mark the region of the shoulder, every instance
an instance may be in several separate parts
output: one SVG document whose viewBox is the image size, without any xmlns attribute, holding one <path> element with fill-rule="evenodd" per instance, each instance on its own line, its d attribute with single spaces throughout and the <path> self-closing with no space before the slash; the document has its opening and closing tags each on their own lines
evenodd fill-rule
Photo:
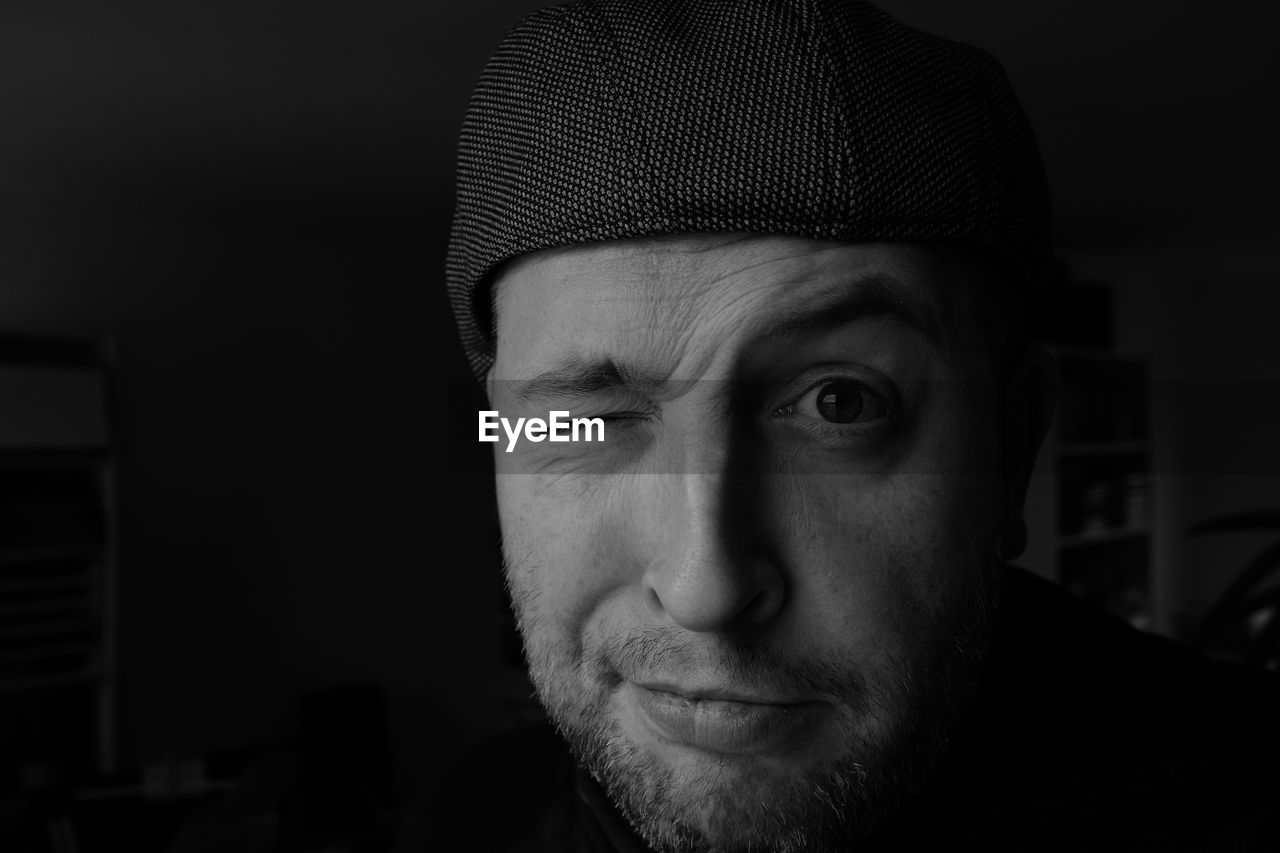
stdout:
<svg viewBox="0 0 1280 853">
<path fill-rule="evenodd" d="M 1158 635 L 1138 631 L 1117 618 L 1091 608 L 1065 590 L 1022 571 L 1010 571 L 1002 624 L 996 640 L 989 677 L 995 693 L 1031 689 L 1067 714 L 1054 719 L 1059 728 L 1068 731 L 1091 721 L 1132 742 L 1157 741 L 1163 753 L 1198 744 L 1226 747 L 1248 735 L 1251 752 L 1271 750 L 1271 758 L 1280 760 L 1280 725 L 1280 679 L 1272 674 L 1209 658 L 1189 646 Z M 1243 758 L 1239 753 L 1218 750 L 1218 757 Z"/>
<path fill-rule="evenodd" d="M 1018 570 L 1009 573 L 1001 623 L 970 722 L 958 741 L 943 784 L 960 787 L 971 815 L 982 815 L 1007 828 L 1010 838 L 1051 833 L 1042 849 L 1109 849 L 1122 844 L 1132 849 L 1268 849 L 1280 827 L 1280 681 L 1269 674 L 1208 659 L 1186 645 L 1135 630 L 1120 620 L 1093 610 L 1062 589 Z"/>
</svg>

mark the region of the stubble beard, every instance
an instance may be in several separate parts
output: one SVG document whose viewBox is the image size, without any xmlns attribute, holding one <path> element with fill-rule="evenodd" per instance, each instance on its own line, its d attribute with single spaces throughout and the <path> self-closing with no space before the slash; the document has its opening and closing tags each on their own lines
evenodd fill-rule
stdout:
<svg viewBox="0 0 1280 853">
<path fill-rule="evenodd" d="M 920 790 L 945 756 L 952 732 L 968 706 L 988 647 L 999 597 L 998 560 L 980 568 L 962 599 L 917 627 L 928 640 L 909 661 L 895 660 L 890 672 L 874 677 L 832 662 L 784 660 L 767 649 L 744 642 L 721 642 L 715 649 L 715 665 L 748 683 L 783 685 L 799 692 L 831 694 L 841 699 L 840 740 L 846 747 L 839 755 L 792 778 L 776 779 L 762 769 L 722 766 L 689 780 L 629 739 L 608 705 L 625 672 L 656 663 L 673 664 L 684 652 L 676 630 L 651 630 L 586 648 L 581 637 L 562 641 L 540 624 L 508 565 L 506 575 L 533 682 L 546 712 L 579 762 L 597 780 L 624 818 L 652 849 L 661 853 L 720 853 L 758 851 L 822 853 L 855 849 Z"/>
</svg>

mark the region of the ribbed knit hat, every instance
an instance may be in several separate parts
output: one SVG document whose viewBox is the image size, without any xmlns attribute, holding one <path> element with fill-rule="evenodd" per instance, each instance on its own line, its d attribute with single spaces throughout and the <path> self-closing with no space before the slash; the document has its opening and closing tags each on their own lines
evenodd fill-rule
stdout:
<svg viewBox="0 0 1280 853">
<path fill-rule="evenodd" d="M 1050 257 L 1050 223 L 1047 187 L 1034 136 L 998 62 L 981 50 L 910 29 L 871 5 L 850 0 L 586 0 L 533 12 L 505 38 L 479 79 L 462 128 L 458 156 L 456 206 L 447 257 L 447 283 L 464 348 L 474 371 L 481 377 L 494 360 L 488 282 L 501 262 L 535 250 L 571 244 L 688 232 L 756 232 L 835 240 L 970 241 L 985 246 L 1028 280 L 1037 277 Z"/>
</svg>

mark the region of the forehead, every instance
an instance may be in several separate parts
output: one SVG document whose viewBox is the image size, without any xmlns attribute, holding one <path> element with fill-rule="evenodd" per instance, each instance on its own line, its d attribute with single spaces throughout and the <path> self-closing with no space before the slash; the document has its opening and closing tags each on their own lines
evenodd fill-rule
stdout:
<svg viewBox="0 0 1280 853">
<path fill-rule="evenodd" d="M 897 243 L 845 243 L 764 235 L 683 235 L 652 240 L 599 243 L 542 251 L 509 262 L 496 282 L 498 378 L 518 379 L 562 362 L 611 359 L 620 353 L 645 361 L 645 371 L 669 377 L 705 377 L 716 365 L 760 339 L 785 335 L 801 339 L 841 321 L 872 320 L 909 332 L 938 351 L 951 350 L 977 334 L 977 308 L 967 266 L 943 248 Z"/>
</svg>

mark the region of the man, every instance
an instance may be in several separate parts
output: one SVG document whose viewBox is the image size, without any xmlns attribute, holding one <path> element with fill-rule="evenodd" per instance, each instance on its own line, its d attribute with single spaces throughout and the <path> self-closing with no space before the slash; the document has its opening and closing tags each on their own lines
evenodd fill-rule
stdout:
<svg viewBox="0 0 1280 853">
<path fill-rule="evenodd" d="M 1274 736 L 1249 760 L 1235 738 L 1266 731 L 1271 689 L 1086 611 L 1059 591 L 1005 566 L 1026 544 L 1021 505 L 1037 448 L 1052 413 L 1052 367 L 1024 335 L 1022 306 L 1049 259 L 1048 202 L 1034 139 L 997 63 L 978 50 L 912 31 L 864 3 L 599 0 L 535 12 L 508 37 L 482 76 L 463 130 L 448 280 L 465 349 L 496 413 L 511 423 L 563 412 L 603 423 L 604 441 L 553 441 L 530 430 L 494 446 L 506 574 L 535 687 L 561 739 L 522 733 L 472 758 L 402 843 L 402 849 L 624 850 L 780 850 L 919 849 L 969 842 L 991 849 L 1091 849 L 1112 843 L 1162 850 L 1266 839 L 1276 793 Z"/>
</svg>

